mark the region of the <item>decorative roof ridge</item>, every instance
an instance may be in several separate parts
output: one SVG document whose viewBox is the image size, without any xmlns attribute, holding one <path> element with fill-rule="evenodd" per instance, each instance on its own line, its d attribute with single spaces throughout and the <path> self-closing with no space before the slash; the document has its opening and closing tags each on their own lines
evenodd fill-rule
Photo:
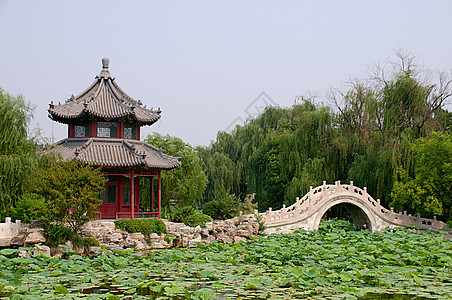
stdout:
<svg viewBox="0 0 452 300">
<path fill-rule="evenodd" d="M 89 146 L 93 141 L 92 137 L 91 139 L 90 137 L 86 142 L 79 147 L 75 148 L 74 153 L 77 158 L 81 152 L 89 147 Z"/>
<path fill-rule="evenodd" d="M 112 78 L 114 79 L 111 75 L 109 71 L 109 67 L 110 59 L 106 57 L 105 56 L 102 60 L 102 64 L 103 68 L 99 76 L 99 77 L 108 79 L 109 77 L 110 79 Z"/>
<path fill-rule="evenodd" d="M 144 141 L 133 141 L 135 142 L 139 142 L 143 143 L 143 145 L 157 151 L 163 156 L 165 156 L 175 158 L 181 163 L 182 157 L 173 156 L 173 155 L 164 152 L 166 151 L 162 148 L 163 147 L 158 148 L 155 146 Z"/>
<path fill-rule="evenodd" d="M 123 144 L 127 146 L 130 150 L 132 153 L 132 154 L 137 156 L 141 159 L 144 160 L 146 156 L 146 155 L 145 151 L 139 151 L 134 144 L 129 141 L 125 139 L 122 139 Z"/>
</svg>

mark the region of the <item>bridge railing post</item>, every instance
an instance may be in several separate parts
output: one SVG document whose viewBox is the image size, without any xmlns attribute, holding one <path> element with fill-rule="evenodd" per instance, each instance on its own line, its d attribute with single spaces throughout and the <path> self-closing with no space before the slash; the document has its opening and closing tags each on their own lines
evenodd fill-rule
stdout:
<svg viewBox="0 0 452 300">
<path fill-rule="evenodd" d="M 367 195 L 368 197 L 367 192 L 367 187 L 364 187 L 363 190 L 364 191 L 363 194 L 364 200 L 368 201 L 367 200 Z"/>
<path fill-rule="evenodd" d="M 287 208 L 286 210 L 286 205 L 283 205 L 282 210 L 281 208 L 280 219 L 283 220 L 284 220 L 286 216 Z"/>
<path fill-rule="evenodd" d="M 322 194 L 322 199 L 325 199 L 326 195 L 326 181 L 323 181 L 323 185 L 322 189 L 323 193 Z"/>
<path fill-rule="evenodd" d="M 310 211 L 311 209 L 313 193 L 313 188 L 311 185 L 310 188 L 308 199 L 308 207 Z"/>
</svg>

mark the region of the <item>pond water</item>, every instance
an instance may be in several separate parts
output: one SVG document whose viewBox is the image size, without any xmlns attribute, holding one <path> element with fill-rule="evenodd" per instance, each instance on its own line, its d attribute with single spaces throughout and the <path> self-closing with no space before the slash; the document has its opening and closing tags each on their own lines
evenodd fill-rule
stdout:
<svg viewBox="0 0 452 300">
<path fill-rule="evenodd" d="M 370 293 L 361 298 L 360 296 L 359 300 L 370 300 L 383 299 L 402 300 L 415 300 L 413 299 L 419 300 L 428 299 L 430 299 L 425 297 L 419 296 L 406 294 L 402 294 L 378 293 Z"/>
</svg>

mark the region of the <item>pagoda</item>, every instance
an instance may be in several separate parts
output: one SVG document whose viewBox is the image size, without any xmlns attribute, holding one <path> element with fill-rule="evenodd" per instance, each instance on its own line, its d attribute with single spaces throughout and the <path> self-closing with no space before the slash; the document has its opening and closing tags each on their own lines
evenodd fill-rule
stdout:
<svg viewBox="0 0 452 300">
<path fill-rule="evenodd" d="M 109 72 L 109 58 L 102 58 L 102 70 L 89 87 L 77 96 L 72 96 L 65 103 L 56 105 L 51 102 L 48 110 L 50 119 L 68 125 L 68 137 L 52 145 L 43 153 L 61 155 L 63 160 L 76 160 L 96 166 L 101 167 L 101 172 L 109 178 L 105 188 L 99 196 L 103 201 L 99 208 L 99 218 L 106 219 L 148 217 L 161 218 L 161 170 L 170 170 L 181 165 L 181 158 L 171 156 L 164 153 L 163 149 L 155 147 L 140 140 L 140 126 L 151 125 L 158 121 L 161 115 L 160 109 L 156 110 L 146 108 L 140 100 L 135 100 L 123 91 Z M 150 177 L 150 202 L 148 211 L 143 211 L 140 205 L 140 177 Z M 155 207 L 154 198 L 155 192 L 157 197 L 157 207 Z"/>
</svg>

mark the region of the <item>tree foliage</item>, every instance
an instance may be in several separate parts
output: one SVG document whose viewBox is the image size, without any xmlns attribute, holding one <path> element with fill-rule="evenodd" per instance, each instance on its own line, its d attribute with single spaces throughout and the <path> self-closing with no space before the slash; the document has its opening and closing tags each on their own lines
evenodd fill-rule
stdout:
<svg viewBox="0 0 452 300">
<path fill-rule="evenodd" d="M 16 204 L 21 195 L 21 185 L 25 176 L 33 167 L 36 164 L 38 148 L 34 139 L 30 136 L 28 128 L 33 115 L 33 107 L 24 100 L 23 96 L 13 96 L 0 89 L 0 188 L 0 219 L 4 219 L 10 213 L 10 209 Z"/>
<path fill-rule="evenodd" d="M 414 169 L 411 173 L 405 169 L 401 168 L 398 169 L 398 180 L 395 182 L 392 194 L 393 198 L 392 204 L 399 209 L 406 209 L 412 213 L 417 212 L 427 216 L 437 215 L 446 217 L 448 222 L 452 224 L 452 217 L 451 213 L 452 203 L 452 135 L 433 132 L 431 138 L 420 138 L 409 144 L 414 156 Z"/>
<path fill-rule="evenodd" d="M 162 201 L 168 204 L 171 199 L 176 199 L 181 206 L 195 206 L 200 204 L 207 184 L 207 177 L 202 168 L 202 163 L 196 150 L 192 147 L 186 144 L 179 138 L 168 135 L 163 136 L 157 133 L 154 133 L 146 137 L 146 142 L 156 147 L 163 148 L 165 152 L 171 155 L 182 158 L 182 163 L 180 167 L 167 171 L 162 171 L 161 175 L 162 185 Z"/>
<path fill-rule="evenodd" d="M 75 233 L 85 223 L 91 220 L 98 209 L 101 202 L 98 196 L 100 191 L 105 187 L 106 180 L 99 169 L 75 160 L 69 161 L 56 161 L 48 160 L 27 177 L 25 184 L 26 191 L 31 192 L 44 197 L 47 203 L 49 220 L 63 225 L 68 223 Z"/>
<path fill-rule="evenodd" d="M 284 204 L 289 205 L 309 191 L 309 187 L 321 185 L 322 181 L 333 182 L 337 180 L 344 182 L 354 181 L 356 185 L 367 186 L 370 193 L 376 198 L 380 198 L 383 205 L 388 206 L 392 201 L 391 192 L 401 180 L 402 169 L 411 178 L 415 178 L 414 171 L 419 172 L 419 163 L 428 169 L 428 162 L 414 158 L 416 151 L 411 145 L 417 140 L 426 141 L 432 136 L 431 131 L 437 131 L 446 134 L 450 131 L 451 114 L 443 107 L 452 94 L 452 80 L 442 72 L 435 76 L 418 68 L 413 57 L 400 55 L 396 61 L 377 68 L 368 78 L 350 81 L 343 90 L 332 90 L 327 99 L 332 105 L 321 104 L 313 99 L 300 97 L 291 108 L 268 107 L 256 119 L 249 119 L 245 125 L 236 127 L 231 133 L 219 132 L 216 140 L 208 147 L 199 149 L 209 181 L 204 197 L 206 203 L 226 194 L 232 194 L 238 197 L 255 192 L 260 211 L 269 207 L 277 209 Z M 418 200 L 409 198 L 398 202 L 398 209 L 405 209 Z M 417 206 L 412 208 L 426 214 L 432 211 Z M 423 198 L 424 205 L 427 194 L 432 197 L 434 188 L 430 188 Z M 432 185 L 439 186 L 444 183 L 435 180 Z M 436 199 L 448 201 L 443 194 Z M 442 214 L 451 214 L 446 209 Z M 447 167 L 443 168 L 444 178 Z"/>
</svg>

